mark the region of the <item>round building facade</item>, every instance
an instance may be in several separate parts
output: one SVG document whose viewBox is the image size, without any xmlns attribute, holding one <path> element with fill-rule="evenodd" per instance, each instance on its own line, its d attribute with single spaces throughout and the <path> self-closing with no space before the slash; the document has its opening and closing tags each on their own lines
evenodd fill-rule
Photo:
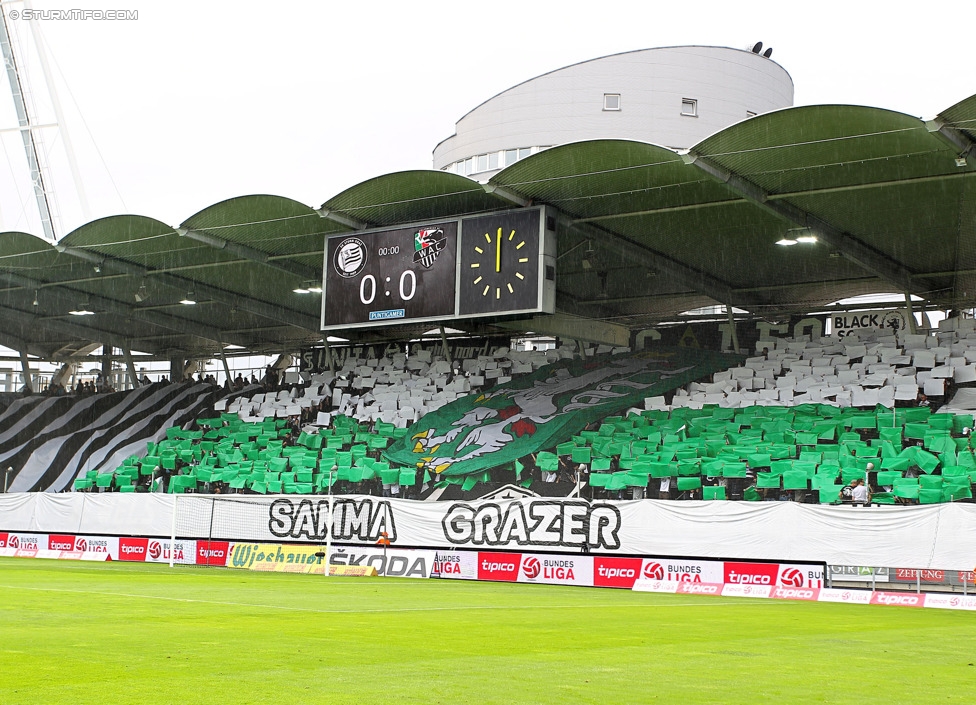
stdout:
<svg viewBox="0 0 976 705">
<path fill-rule="evenodd" d="M 793 106 L 793 82 L 788 72 L 772 60 L 752 51 L 721 47 L 683 46 L 638 50 L 593 59 L 548 72 L 507 89 L 474 108 L 457 122 L 455 133 L 438 144 L 433 151 L 433 168 L 484 180 L 515 161 L 552 146 L 589 139 L 632 139 L 685 150 L 713 133 L 751 116 Z"/>
</svg>

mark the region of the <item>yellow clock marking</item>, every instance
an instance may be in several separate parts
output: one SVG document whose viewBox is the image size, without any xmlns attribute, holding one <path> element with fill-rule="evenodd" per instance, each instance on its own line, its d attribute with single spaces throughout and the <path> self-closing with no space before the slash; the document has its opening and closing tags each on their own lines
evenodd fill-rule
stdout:
<svg viewBox="0 0 976 705">
<path fill-rule="evenodd" d="M 515 276 L 521 280 L 525 279 L 524 278 L 524 276 L 520 273 L 516 273 Z"/>
<path fill-rule="evenodd" d="M 478 284 L 483 278 L 482 276 L 478 276 L 473 282 L 473 284 Z"/>
<path fill-rule="evenodd" d="M 508 238 L 509 242 L 510 241 L 514 238 L 515 234 L 516 231 L 513 229 L 510 234 Z"/>
<path fill-rule="evenodd" d="M 506 284 L 508 285 L 507 286 L 509 293 L 514 293 L 513 287 L 512 286 L 510 282 Z"/>
<path fill-rule="evenodd" d="M 476 252 L 480 254 L 484 254 L 484 250 L 481 248 L 476 246 L 475 248 L 474 248 Z"/>
<path fill-rule="evenodd" d="M 521 241 L 516 247 L 516 249 L 520 249 L 525 245 L 525 241 Z M 513 232 L 514 234 L 514 231 Z"/>
<path fill-rule="evenodd" d="M 500 299 L 500 288 L 496 287 L 496 299 Z"/>
<path fill-rule="evenodd" d="M 471 263 L 470 267 L 473 268 L 478 268 L 480 267 L 480 263 Z"/>
<path fill-rule="evenodd" d="M 493 242 L 489 233 L 485 233 L 485 237 L 488 244 L 490 245 Z"/>
<path fill-rule="evenodd" d="M 486 296 L 491 287 L 489 286 L 491 285 L 486 285 L 486 286 L 483 291 L 483 296 Z"/>
<path fill-rule="evenodd" d="M 521 263 L 523 263 L 528 262 L 528 258 L 520 258 L 518 261 Z"/>
</svg>

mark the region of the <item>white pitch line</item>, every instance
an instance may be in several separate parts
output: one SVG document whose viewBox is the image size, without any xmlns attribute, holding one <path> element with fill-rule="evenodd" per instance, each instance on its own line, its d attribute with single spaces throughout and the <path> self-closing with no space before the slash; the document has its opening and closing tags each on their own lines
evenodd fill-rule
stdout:
<svg viewBox="0 0 976 705">
<path fill-rule="evenodd" d="M 66 589 L 0 585 L 4 590 L 21 590 L 79 594 L 129 598 L 143 600 L 155 600 L 239 607 L 325 614 L 399 613 L 415 612 L 467 611 L 490 610 L 549 610 L 609 608 L 631 609 L 635 607 L 667 608 L 674 607 L 689 607 L 773 604 L 768 602 L 707 602 L 663 604 L 659 603 L 639 604 L 608 604 L 588 603 L 576 605 L 541 605 L 507 606 L 494 605 L 484 606 L 398 608 L 380 609 L 322 609 L 266 604 L 197 599 L 140 594 Z"/>
</svg>

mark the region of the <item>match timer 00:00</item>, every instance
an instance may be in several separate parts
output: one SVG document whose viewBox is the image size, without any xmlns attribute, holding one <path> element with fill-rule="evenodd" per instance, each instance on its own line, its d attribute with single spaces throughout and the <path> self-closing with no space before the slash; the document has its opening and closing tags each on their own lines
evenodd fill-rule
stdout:
<svg viewBox="0 0 976 705">
<path fill-rule="evenodd" d="M 455 311 L 457 220 L 374 232 L 352 233 L 328 237 L 325 250 L 322 325 L 323 330 L 330 329 L 372 326 L 418 320 L 433 320 L 453 318 Z"/>
</svg>

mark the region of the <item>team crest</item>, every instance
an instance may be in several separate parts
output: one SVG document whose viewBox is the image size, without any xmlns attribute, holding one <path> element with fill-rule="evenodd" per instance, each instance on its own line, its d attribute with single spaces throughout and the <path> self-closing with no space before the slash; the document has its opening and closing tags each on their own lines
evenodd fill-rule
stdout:
<svg viewBox="0 0 976 705">
<path fill-rule="evenodd" d="M 414 236 L 415 251 L 413 259 L 413 262 L 422 264 L 425 268 L 430 269 L 441 252 L 448 243 L 443 231 L 439 228 L 422 228 L 417 231 Z"/>
</svg>

